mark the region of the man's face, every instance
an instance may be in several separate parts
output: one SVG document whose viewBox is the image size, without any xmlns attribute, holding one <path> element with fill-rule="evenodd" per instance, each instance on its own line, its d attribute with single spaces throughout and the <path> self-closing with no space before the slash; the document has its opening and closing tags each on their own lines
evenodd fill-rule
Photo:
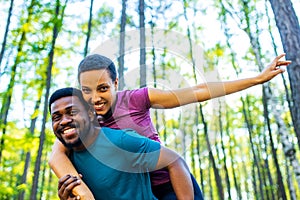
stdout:
<svg viewBox="0 0 300 200">
<path fill-rule="evenodd" d="M 66 146 L 70 148 L 74 148 L 74 150 L 84 148 L 83 143 L 88 135 L 92 125 L 89 113 L 83 105 L 77 96 L 67 96 L 69 97 L 64 97 L 57 100 L 52 103 L 51 107 L 51 111 L 52 125 L 54 133 L 59 140 Z"/>
</svg>

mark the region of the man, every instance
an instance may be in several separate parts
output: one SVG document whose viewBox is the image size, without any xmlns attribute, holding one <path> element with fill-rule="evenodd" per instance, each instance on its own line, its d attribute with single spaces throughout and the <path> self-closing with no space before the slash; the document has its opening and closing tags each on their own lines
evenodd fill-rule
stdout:
<svg viewBox="0 0 300 200">
<path fill-rule="evenodd" d="M 84 100 L 80 90 L 73 88 L 63 88 L 54 92 L 50 98 L 49 105 L 52 121 L 52 125 L 54 133 L 59 140 L 67 147 L 71 149 L 70 158 L 77 170 L 83 175 L 83 179 L 93 193 L 95 199 L 135 199 L 139 200 L 146 199 L 156 199 L 152 193 L 151 188 L 150 180 L 148 172 L 165 167 L 169 170 L 171 178 L 178 179 L 182 181 L 175 181 L 179 184 L 173 186 L 174 190 L 186 192 L 179 192 L 185 195 L 177 199 L 193 199 L 193 187 L 188 168 L 183 159 L 176 153 L 147 138 L 141 136 L 131 130 L 116 130 L 104 127 L 103 128 L 95 127 L 93 123 L 94 117 L 93 113 L 89 110 L 89 106 Z M 65 190 L 60 198 L 64 199 L 71 195 L 70 190 Z M 73 183 L 79 181 L 67 175 L 65 185 L 73 181 Z"/>
</svg>

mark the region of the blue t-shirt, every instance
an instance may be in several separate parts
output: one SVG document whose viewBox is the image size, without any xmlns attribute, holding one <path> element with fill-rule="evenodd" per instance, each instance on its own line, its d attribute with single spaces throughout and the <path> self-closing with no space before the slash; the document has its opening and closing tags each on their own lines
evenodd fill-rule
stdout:
<svg viewBox="0 0 300 200">
<path fill-rule="evenodd" d="M 150 179 L 148 172 L 154 170 L 158 160 L 160 152 L 160 144 L 145 137 L 138 135 L 134 130 L 118 130 L 102 127 L 94 143 L 84 151 L 76 151 L 72 152 L 70 158 L 78 172 L 83 175 L 83 180 L 88 186 L 97 200 L 105 199 L 110 200 L 135 200 L 149 200 L 156 199 L 152 193 Z"/>
</svg>

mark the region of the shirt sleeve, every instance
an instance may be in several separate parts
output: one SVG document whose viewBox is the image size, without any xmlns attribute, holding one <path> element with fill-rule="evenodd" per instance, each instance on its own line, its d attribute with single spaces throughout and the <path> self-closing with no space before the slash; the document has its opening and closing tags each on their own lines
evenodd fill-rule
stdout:
<svg viewBox="0 0 300 200">
<path fill-rule="evenodd" d="M 130 99 L 131 104 L 135 107 L 147 110 L 149 110 L 151 107 L 150 101 L 148 93 L 148 88 L 146 87 L 138 89 L 134 90 L 131 90 Z"/>
<path fill-rule="evenodd" d="M 134 131 L 129 129 L 123 131 L 122 140 L 121 142 L 123 150 L 124 150 L 128 153 L 124 154 L 126 158 L 131 165 L 131 167 L 143 171 L 141 172 L 152 171 L 155 169 L 159 158 L 160 152 L 160 143 L 157 142 L 149 139 L 138 134 Z"/>
</svg>

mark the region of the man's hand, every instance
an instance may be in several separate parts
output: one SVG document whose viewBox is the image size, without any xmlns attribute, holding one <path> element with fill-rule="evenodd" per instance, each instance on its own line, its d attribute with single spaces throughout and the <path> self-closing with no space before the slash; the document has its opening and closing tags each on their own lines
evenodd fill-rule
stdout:
<svg viewBox="0 0 300 200">
<path fill-rule="evenodd" d="M 58 195 L 61 200 L 77 200 L 81 198 L 78 196 L 74 196 L 72 193 L 72 189 L 76 186 L 80 184 L 81 184 L 81 182 L 80 178 L 76 176 L 66 175 L 59 179 L 58 186 Z"/>
</svg>

